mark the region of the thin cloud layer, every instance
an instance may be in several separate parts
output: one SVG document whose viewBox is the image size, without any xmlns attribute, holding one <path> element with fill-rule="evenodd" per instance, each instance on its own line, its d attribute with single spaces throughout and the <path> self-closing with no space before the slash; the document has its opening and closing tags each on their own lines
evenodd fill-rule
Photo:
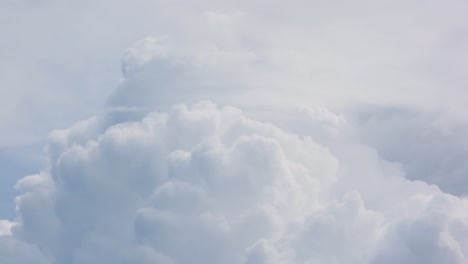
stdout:
<svg viewBox="0 0 468 264">
<path fill-rule="evenodd" d="M 14 223 L 11 222 L 6 220 L 0 220 L 0 236 L 11 235 L 11 227 L 12 227 Z"/>
<path fill-rule="evenodd" d="M 468 165 L 464 161 L 468 154 L 468 145 L 465 136 L 468 130 L 467 123 L 454 120 L 441 113 L 425 113 L 412 109 L 384 107 L 363 107 L 356 111 L 353 118 L 362 141 L 376 148 L 380 155 L 385 159 L 401 163 L 406 173 L 407 178 L 415 180 L 422 180 L 437 185 L 445 192 L 465 197 L 468 193 L 468 186 L 466 180 L 468 173 Z M 387 131 L 391 132 L 391 137 Z"/>
<path fill-rule="evenodd" d="M 374 148 L 362 143 L 354 123 L 325 109 L 302 108 L 285 106 L 281 111 L 270 105 L 242 110 L 236 107 L 198 100 L 197 85 L 191 90 L 179 85 L 200 78 L 194 65 L 186 62 L 178 80 L 164 69 L 175 69 L 172 56 L 165 60 L 155 40 L 147 39 L 128 52 L 123 61 L 125 78 L 113 96 L 121 99 L 140 89 L 126 105 L 110 100 L 108 112 L 77 123 L 69 129 L 52 131 L 46 150 L 48 165 L 43 172 L 23 178 L 15 187 L 22 193 L 16 198 L 17 218 L 11 234 L 3 232 L 1 257 L 13 263 L 30 263 L 31 259 L 47 264 L 124 263 L 292 263 L 464 263 L 468 261 L 468 203 L 466 199 L 441 192 L 437 186 L 406 179 L 404 170 L 399 164 L 383 160 Z M 167 95 L 174 100 L 194 100 L 193 104 L 160 105 L 159 94 Z M 167 77 L 167 82 L 153 83 L 160 76 Z M 143 95 L 151 95 L 150 101 Z"/>
<path fill-rule="evenodd" d="M 466 109 L 466 93 L 462 92 L 467 84 L 467 58 L 468 36 L 466 26 L 467 2 L 458 0 L 438 1 L 385 1 L 374 2 L 361 0 L 345 3 L 341 1 L 293 1 L 287 4 L 281 1 L 208 1 L 189 3 L 185 1 L 137 0 L 131 4 L 126 1 L 108 0 L 57 1 L 53 0 L 29 1 L 6 1 L 1 2 L 0 14 L 4 22 L 0 26 L 4 36 L 0 49 L 4 54 L 0 67 L 0 77 L 4 81 L 0 93 L 1 107 L 0 118 L 3 132 L 0 145 L 9 146 L 43 138 L 47 132 L 58 127 L 68 127 L 73 121 L 96 113 L 119 77 L 117 61 L 123 51 L 133 43 L 147 36 L 159 36 L 171 39 L 170 47 L 179 52 L 196 56 L 205 64 L 213 64 L 213 70 L 231 68 L 223 78 L 231 80 L 231 88 L 238 88 L 235 84 L 241 79 L 249 85 L 267 90 L 281 90 L 280 99 L 294 95 L 295 99 L 318 104 L 325 102 L 329 104 L 363 102 L 381 104 L 389 103 L 412 105 L 425 109 L 443 109 L 462 118 Z M 234 53 L 238 54 L 220 64 L 212 58 Z M 249 58 L 257 66 L 253 69 L 244 62 Z M 63 109 L 57 114 L 56 108 Z"/>
</svg>

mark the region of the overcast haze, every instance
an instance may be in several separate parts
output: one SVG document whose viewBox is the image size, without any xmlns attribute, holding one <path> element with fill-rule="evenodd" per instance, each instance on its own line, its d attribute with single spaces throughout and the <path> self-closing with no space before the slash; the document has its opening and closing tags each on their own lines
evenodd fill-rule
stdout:
<svg viewBox="0 0 468 264">
<path fill-rule="evenodd" d="M 448 263 L 468 263 L 468 117 L 468 18 L 468 2 L 455 0 L 441 1 L 202 1 L 38 0 L 20 1 L 0 1 L 0 132 L 0 264 L 86 264 L 90 263 L 237 264 Z"/>
</svg>

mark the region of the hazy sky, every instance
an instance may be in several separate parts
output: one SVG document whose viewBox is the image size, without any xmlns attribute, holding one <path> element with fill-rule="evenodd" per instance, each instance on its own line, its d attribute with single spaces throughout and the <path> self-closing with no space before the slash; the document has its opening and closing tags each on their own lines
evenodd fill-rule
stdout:
<svg viewBox="0 0 468 264">
<path fill-rule="evenodd" d="M 218 1 L 4 0 L 0 2 L 0 81 L 0 264 L 4 264 L 167 263 L 323 264 L 343 263 L 468 263 L 468 139 L 468 106 L 468 2 L 459 0 L 439 1 Z"/>
</svg>

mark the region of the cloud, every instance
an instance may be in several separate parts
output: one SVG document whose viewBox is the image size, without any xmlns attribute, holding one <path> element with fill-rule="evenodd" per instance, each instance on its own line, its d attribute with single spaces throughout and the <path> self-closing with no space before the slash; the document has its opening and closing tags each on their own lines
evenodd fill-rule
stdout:
<svg viewBox="0 0 468 264">
<path fill-rule="evenodd" d="M 425 202 L 424 207 L 424 213 L 405 219 L 399 221 L 390 226 L 390 230 L 382 244 L 382 248 L 378 254 L 374 258 L 372 263 L 465 263 L 467 260 L 466 236 L 467 232 L 467 216 L 459 214 L 468 207 L 465 199 L 461 200 L 447 195 L 443 195 Z"/>
<path fill-rule="evenodd" d="M 361 0 L 348 5 L 338 1 L 316 2 L 298 0 L 287 6 L 278 1 L 266 3 L 262 1 L 207 1 L 195 4 L 170 4 L 165 1 L 138 0 L 134 5 L 123 1 L 95 0 L 61 2 L 50 0 L 38 1 L 3 1 L 1 12 L 4 22 L 1 27 L 7 41 L 1 43 L 1 49 L 7 51 L 0 65 L 0 75 L 4 83 L 0 92 L 2 110 L 0 116 L 3 130 L 2 145 L 14 145 L 43 138 L 50 129 L 70 126 L 73 120 L 82 119 L 97 112 L 119 78 L 118 58 L 129 45 L 147 36 L 165 36 L 171 40 L 169 46 L 180 53 L 190 54 L 206 64 L 216 65 L 212 69 L 227 72 L 223 77 L 233 83 L 240 83 L 268 90 L 281 89 L 280 97 L 291 97 L 308 102 L 334 104 L 359 102 L 416 105 L 427 108 L 443 108 L 463 118 L 466 98 L 460 91 L 466 86 L 466 36 L 465 17 L 466 3 L 457 0 L 441 3 L 421 4 L 416 1 L 385 1 L 381 4 Z M 225 55 L 227 59 L 220 63 L 218 58 Z M 240 63 L 250 59 L 254 64 Z M 53 109 L 62 109 L 59 116 Z M 125 13 L 124 18 L 115 14 Z"/>
<path fill-rule="evenodd" d="M 44 256 L 36 246 L 28 244 L 11 236 L 0 236 L 0 255 L 3 263 L 14 264 L 25 264 L 30 263 L 47 264 L 51 263 L 49 259 L 45 258 Z"/>
<path fill-rule="evenodd" d="M 182 105 L 175 106 L 169 113 L 150 113 L 140 122 L 113 125 L 96 138 L 83 140 L 83 145 L 74 140 L 75 135 L 85 130 L 93 130 L 94 120 L 73 129 L 52 134 L 50 152 L 51 172 L 25 178 L 17 184 L 18 188 L 28 192 L 18 198 L 18 210 L 21 220 L 13 233 L 32 243 L 41 244 L 41 248 L 47 248 L 59 263 L 74 262 L 85 263 L 84 259 L 95 250 L 101 252 L 101 262 L 115 261 L 114 250 L 133 250 L 127 242 L 136 240 L 137 245 L 152 247 L 159 254 L 180 263 L 196 262 L 229 263 L 241 262 L 245 249 L 264 236 L 269 236 L 285 220 L 281 215 L 301 219 L 303 210 L 311 210 L 317 206 L 318 187 L 327 188 L 333 181 L 337 162 L 329 152 L 308 138 L 303 139 L 286 133 L 277 127 L 248 119 L 239 110 L 229 107 L 220 109 L 211 102 L 200 102 L 189 109 Z M 45 208 L 53 208 L 51 213 Z"/>
<path fill-rule="evenodd" d="M 24 193 L 17 198 L 18 222 L 13 228 L 13 239 L 30 247 L 38 246 L 44 259 L 53 263 L 133 263 L 138 260 L 144 263 L 341 263 L 376 263 L 397 261 L 412 263 L 462 263 L 466 261 L 467 242 L 462 233 L 468 230 L 467 200 L 441 193 L 437 187 L 405 179 L 398 166 L 381 159 L 372 149 L 345 135 L 350 128 L 338 121 L 336 129 L 341 131 L 334 139 L 345 142 L 337 147 L 317 142 L 310 136 L 288 132 L 278 125 L 248 118 L 249 113 L 229 106 L 220 106 L 208 101 L 200 101 L 191 106 L 176 105 L 166 112 L 149 112 L 141 116 L 133 116 L 122 110 L 112 111 L 81 122 L 70 128 L 52 133 L 47 150 L 50 167 L 43 173 L 26 177 L 17 183 L 17 188 Z M 324 133 L 330 133 L 326 126 L 316 127 Z M 326 117 L 309 122 L 329 122 Z M 19 254 L 10 250 L 6 255 L 11 257 Z M 117 123 L 108 120 L 125 120 Z"/>
<path fill-rule="evenodd" d="M 11 235 L 11 227 L 15 224 L 11 222 L 6 220 L 0 220 L 0 236 Z"/>
<path fill-rule="evenodd" d="M 398 107 L 377 107 L 362 107 L 354 113 L 357 131 L 363 142 L 376 148 L 380 155 L 385 159 L 401 163 L 406 173 L 406 177 L 410 179 L 421 180 L 438 185 L 443 191 L 457 195 L 467 195 L 467 187 L 465 179 L 468 174 L 468 167 L 463 159 L 468 153 L 468 146 L 463 138 L 468 128 L 465 122 L 454 120 L 442 113 L 433 113 Z"/>
<path fill-rule="evenodd" d="M 461 194 L 454 186 L 464 171 L 460 162 L 450 163 L 464 153 L 460 133 L 450 125 L 443 131 L 437 123 L 426 137 L 418 137 L 435 120 L 404 112 L 395 119 L 379 116 L 379 108 L 363 111 L 378 118 L 367 119 L 345 107 L 360 102 L 373 102 L 379 105 L 412 105 L 422 111 L 447 107 L 446 114 L 453 118 L 463 109 L 463 96 L 454 100 L 452 109 L 438 99 L 449 96 L 466 81 L 460 72 L 448 72 L 432 75 L 440 61 L 465 65 L 445 52 L 440 43 L 462 16 L 457 12 L 440 23 L 431 21 L 441 9 L 421 6 L 411 2 L 402 9 L 411 11 L 395 21 L 393 12 L 376 12 L 403 7 L 399 2 L 383 7 L 369 4 L 370 12 L 360 5 L 307 4 L 302 2 L 274 11 L 258 1 L 248 9 L 235 5 L 211 3 L 159 9 L 160 5 L 142 1 L 126 9 L 131 20 L 114 19 L 108 24 L 98 23 L 97 17 L 128 6 L 119 2 L 111 5 L 104 1 L 90 9 L 79 7 L 77 28 L 92 24 L 97 26 L 79 37 L 89 41 L 98 61 L 119 49 L 125 41 L 151 33 L 162 37 L 146 38 L 127 50 L 122 59 L 123 78 L 107 100 L 105 111 L 65 129 L 51 132 L 45 152 L 47 163 L 40 173 L 23 178 L 17 183 L 16 218 L 13 222 L 0 222 L 0 258 L 13 263 L 81 264 L 90 263 L 355 263 L 462 263 L 468 262 L 468 219 L 466 198 L 443 193 Z M 440 151 L 454 159 L 436 164 L 439 173 L 427 177 L 429 163 L 437 162 Z M 446 94 L 436 87 L 450 77 L 460 80 Z M 449 184 L 436 179 L 444 173 L 454 175 Z M 402 136 L 389 139 L 387 131 L 399 132 Z M 450 143 L 448 148 L 433 143 L 437 140 Z M 50 109 L 72 109 L 63 103 Z M 104 32 L 114 32 L 108 40 L 102 40 Z M 62 16 L 59 9 L 52 8 L 55 16 Z M 414 156 L 422 157 L 422 162 L 411 160 Z M 60 54 L 72 54 L 62 48 Z"/>
</svg>

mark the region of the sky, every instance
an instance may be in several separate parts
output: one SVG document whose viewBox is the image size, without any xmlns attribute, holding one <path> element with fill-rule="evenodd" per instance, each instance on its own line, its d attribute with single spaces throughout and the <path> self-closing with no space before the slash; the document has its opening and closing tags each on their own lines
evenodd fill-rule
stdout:
<svg viewBox="0 0 468 264">
<path fill-rule="evenodd" d="M 468 263 L 468 145 L 467 137 L 468 65 L 468 3 L 460 0 L 436 1 L 337 1 L 248 1 L 82 0 L 5 0 L 0 2 L 0 82 L 0 264 L 170 263 L 281 264 L 384 263 Z"/>
</svg>

